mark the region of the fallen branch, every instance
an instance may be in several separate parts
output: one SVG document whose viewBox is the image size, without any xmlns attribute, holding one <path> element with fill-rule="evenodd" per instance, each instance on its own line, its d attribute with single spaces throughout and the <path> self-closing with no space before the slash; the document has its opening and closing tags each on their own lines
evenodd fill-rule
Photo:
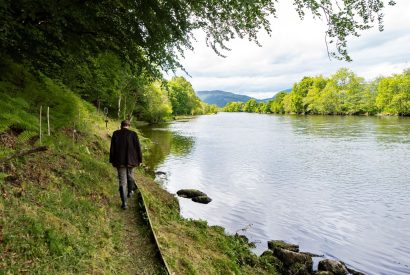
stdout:
<svg viewBox="0 0 410 275">
<path fill-rule="evenodd" d="M 0 159 L 0 163 L 3 163 L 15 158 L 23 156 L 34 153 L 48 150 L 48 147 L 46 146 L 38 146 L 40 147 L 35 147 L 30 149 L 24 150 L 17 152 L 14 154 L 10 156 Z"/>
</svg>

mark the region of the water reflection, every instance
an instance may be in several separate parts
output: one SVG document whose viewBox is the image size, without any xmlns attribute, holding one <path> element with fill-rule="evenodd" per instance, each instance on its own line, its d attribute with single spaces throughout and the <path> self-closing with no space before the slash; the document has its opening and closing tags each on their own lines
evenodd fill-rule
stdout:
<svg viewBox="0 0 410 275">
<path fill-rule="evenodd" d="M 289 116 L 283 116 L 291 125 L 293 130 L 296 135 L 309 136 L 316 138 L 339 138 L 346 139 L 353 138 L 357 141 L 357 138 L 368 139 L 372 139 L 374 138 L 382 144 L 389 143 L 410 143 L 410 118 L 406 117 L 371 117 L 349 116 L 330 116 L 326 115 L 308 116 L 302 116 L 293 115 Z"/>
<path fill-rule="evenodd" d="M 214 200 L 209 205 L 200 205 L 184 199 L 180 200 L 182 215 L 189 218 L 205 219 L 211 224 L 221 225 L 233 233 L 249 224 L 254 224 L 245 234 L 253 241 L 260 241 L 256 252 L 262 252 L 266 247 L 266 241 L 270 239 L 282 239 L 300 244 L 301 249 L 343 260 L 349 265 L 367 274 L 410 274 L 410 168 L 410 119 L 393 117 L 287 116 L 224 113 L 213 116 L 206 116 L 184 123 L 177 123 L 145 130 L 145 134 L 156 142 L 150 163 L 169 175 L 165 186 L 171 193 L 183 188 L 193 188 L 204 190 Z"/>
<path fill-rule="evenodd" d="M 169 154 L 172 154 L 176 156 L 183 157 L 189 154 L 193 147 L 195 142 L 194 138 L 190 136 L 185 136 L 181 135 L 176 132 L 169 129 L 169 124 L 160 124 L 153 126 L 144 126 L 138 129 L 142 132 L 144 137 L 148 138 L 152 141 L 153 145 L 148 149 L 148 155 L 144 161 L 150 170 L 154 170 L 158 164 L 162 163 Z"/>
</svg>

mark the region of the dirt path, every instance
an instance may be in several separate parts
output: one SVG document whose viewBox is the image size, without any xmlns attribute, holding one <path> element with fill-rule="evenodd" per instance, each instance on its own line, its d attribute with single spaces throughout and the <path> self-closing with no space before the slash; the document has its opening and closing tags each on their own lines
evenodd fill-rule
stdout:
<svg viewBox="0 0 410 275">
<path fill-rule="evenodd" d="M 124 225 L 124 241 L 125 243 L 132 262 L 127 264 L 123 271 L 127 274 L 164 274 L 162 265 L 158 257 L 158 252 L 149 228 L 146 222 L 144 221 L 141 213 L 139 204 L 137 202 L 137 196 L 134 194 L 132 198 L 128 200 L 129 209 L 122 211 L 122 218 Z"/>
</svg>

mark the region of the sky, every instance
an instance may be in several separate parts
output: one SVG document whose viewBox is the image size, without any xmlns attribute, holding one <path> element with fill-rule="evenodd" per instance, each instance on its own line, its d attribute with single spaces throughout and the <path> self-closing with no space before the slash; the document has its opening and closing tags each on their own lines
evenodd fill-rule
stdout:
<svg viewBox="0 0 410 275">
<path fill-rule="evenodd" d="M 348 50 L 353 62 L 346 62 L 328 58 L 325 41 L 326 23 L 318 19 L 313 19 L 308 13 L 303 21 L 300 20 L 290 1 L 281 0 L 278 6 L 278 18 L 272 18 L 271 23 L 272 32 L 270 37 L 262 30 L 259 35 L 260 47 L 251 41 L 236 39 L 226 44 L 232 51 L 224 51 L 225 58 L 219 56 L 210 48 L 206 47 L 204 34 L 199 31 L 195 33 L 197 40 L 194 44 L 194 51 L 186 51 L 185 58 L 181 62 L 191 77 L 181 72 L 177 74 L 185 76 L 192 84 L 195 91 L 206 90 L 222 90 L 239 94 L 243 94 L 257 98 L 269 98 L 279 91 L 291 87 L 305 76 L 313 76 L 320 75 L 329 76 L 333 74 L 340 68 L 345 67 L 350 69 L 358 75 L 369 81 L 380 75 L 386 76 L 396 73 L 400 73 L 406 68 L 410 68 L 410 0 L 396 0 L 396 5 L 392 7 L 386 5 L 384 12 L 384 32 L 379 32 L 377 26 L 370 30 L 362 31 L 360 38 L 352 37 L 348 39 Z"/>
</svg>

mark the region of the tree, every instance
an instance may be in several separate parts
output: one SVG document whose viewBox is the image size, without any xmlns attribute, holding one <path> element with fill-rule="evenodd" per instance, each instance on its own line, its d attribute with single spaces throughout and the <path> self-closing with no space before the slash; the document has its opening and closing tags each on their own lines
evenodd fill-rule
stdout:
<svg viewBox="0 0 410 275">
<path fill-rule="evenodd" d="M 251 99 L 249 100 L 245 103 L 243 111 L 246 112 L 250 112 L 250 113 L 254 112 L 258 112 L 258 106 L 259 108 L 257 101 L 255 99 Z"/>
<path fill-rule="evenodd" d="M 273 113 L 283 114 L 285 111 L 283 103 L 283 98 L 288 94 L 284 92 L 279 92 L 274 98 L 274 99 L 269 101 L 268 106 L 270 107 L 270 111 Z"/>
<path fill-rule="evenodd" d="M 167 95 L 167 91 L 162 87 L 161 81 L 157 81 L 145 86 L 143 94 L 144 98 L 144 104 L 140 104 L 137 108 L 139 114 L 141 119 L 148 122 L 152 123 L 156 123 L 164 121 L 171 117 L 172 113 L 172 107 Z"/>
<path fill-rule="evenodd" d="M 132 70 L 145 70 L 152 73 L 160 74 L 160 69 L 167 71 L 182 67 L 177 58 L 187 49 L 192 49 L 193 30 L 201 29 L 206 33 L 207 44 L 218 53 L 227 48 L 225 42 L 237 37 L 249 39 L 258 43 L 257 37 L 258 31 L 263 29 L 271 33 L 269 17 L 276 15 L 276 1 L 266 0 L 235 0 L 231 1 L 191 0 L 145 1 L 114 0 L 94 1 L 64 0 L 55 1 L 47 0 L 26 1 L 20 0 L 3 0 L 0 5 L 0 52 L 21 61 L 27 61 L 50 74 L 56 71 L 68 60 L 80 61 L 107 51 L 112 52 L 124 62 L 129 64 Z M 335 57 L 350 60 L 347 51 L 347 36 L 359 36 L 359 31 L 370 28 L 375 20 L 382 31 L 383 8 L 386 2 L 390 5 L 395 5 L 393 0 L 294 0 L 293 4 L 301 19 L 309 12 L 315 17 L 325 18 L 328 28 L 326 35 L 329 44 L 336 47 L 329 54 Z"/>
<path fill-rule="evenodd" d="M 308 91 L 305 98 L 303 99 L 304 105 L 305 103 L 307 113 L 314 114 L 320 114 L 321 112 L 320 99 L 323 89 L 326 87 L 328 80 L 322 76 L 318 76 L 316 77 L 312 77 L 312 84 Z"/>
<path fill-rule="evenodd" d="M 244 103 L 242 102 L 229 102 L 223 109 L 223 111 L 228 112 L 243 112 L 244 110 Z"/>
<path fill-rule="evenodd" d="M 168 83 L 169 97 L 171 102 L 174 115 L 192 115 L 197 113 L 201 108 L 201 101 L 196 95 L 192 87 L 191 83 L 187 81 L 184 77 L 173 77 Z"/>
<path fill-rule="evenodd" d="M 394 75 L 390 77 L 385 78 L 380 81 L 378 88 L 378 94 L 376 100 L 376 105 L 380 110 L 381 112 L 389 114 L 410 115 L 410 69 L 407 69 L 401 74 Z"/>
<path fill-rule="evenodd" d="M 302 114 L 306 113 L 307 106 L 306 105 L 304 101 L 304 99 L 308 93 L 309 89 L 313 86 L 314 82 L 312 77 L 304 77 L 299 83 L 295 83 L 292 90 L 289 94 L 285 96 L 284 101 L 284 107 L 286 112 L 291 113 Z"/>
</svg>

